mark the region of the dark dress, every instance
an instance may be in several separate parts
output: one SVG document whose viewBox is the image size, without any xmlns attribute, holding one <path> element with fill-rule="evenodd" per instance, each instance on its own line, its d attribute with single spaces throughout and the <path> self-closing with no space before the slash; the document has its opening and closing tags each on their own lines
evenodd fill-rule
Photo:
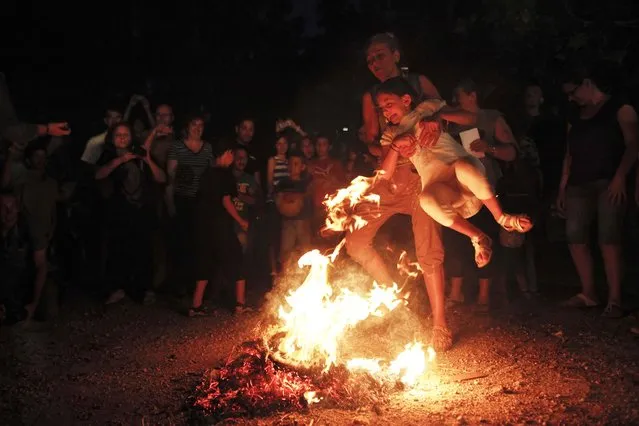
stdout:
<svg viewBox="0 0 639 426">
<path fill-rule="evenodd" d="M 199 191 L 196 200 L 195 223 L 196 253 L 196 280 L 210 280 L 218 269 L 227 283 L 234 283 L 241 277 L 242 251 L 241 246 L 234 230 L 234 220 L 224 207 L 222 201 L 225 196 L 236 197 L 237 193 L 235 180 L 229 168 L 210 167 L 204 173 L 201 178 Z"/>
<path fill-rule="evenodd" d="M 152 277 L 151 233 L 157 222 L 153 201 L 153 177 L 149 166 L 141 160 L 135 159 L 116 167 L 107 179 L 112 182 L 114 191 L 106 201 L 107 256 L 107 267 L 105 283 L 105 291 L 111 292 L 117 289 L 122 289 L 135 299 L 143 299 L 145 291 L 150 288 Z M 109 163 L 117 156 L 112 149 L 106 149 L 98 162 L 100 166 Z"/>
</svg>

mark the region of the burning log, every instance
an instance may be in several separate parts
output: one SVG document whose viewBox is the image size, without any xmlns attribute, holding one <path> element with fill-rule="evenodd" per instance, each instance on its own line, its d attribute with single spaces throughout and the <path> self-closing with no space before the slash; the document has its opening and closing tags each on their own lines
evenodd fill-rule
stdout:
<svg viewBox="0 0 639 426">
<path fill-rule="evenodd" d="M 283 411 L 306 411 L 311 404 L 327 407 L 335 407 L 354 409 L 363 405 L 370 405 L 386 401 L 391 386 L 364 372 L 351 372 L 344 365 L 333 367 L 326 373 L 322 373 L 322 367 L 308 368 L 293 366 L 274 357 L 272 352 L 265 346 L 263 341 L 257 340 L 240 345 L 224 366 L 218 370 L 212 370 L 197 389 L 194 404 L 204 415 L 219 419 L 232 417 L 261 416 Z"/>
</svg>

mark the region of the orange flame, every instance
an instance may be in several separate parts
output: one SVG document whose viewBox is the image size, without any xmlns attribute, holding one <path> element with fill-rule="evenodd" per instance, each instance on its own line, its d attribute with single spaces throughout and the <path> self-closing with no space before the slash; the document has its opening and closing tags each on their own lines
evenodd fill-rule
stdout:
<svg viewBox="0 0 639 426">
<path fill-rule="evenodd" d="M 322 366 L 324 372 L 344 361 L 341 357 L 339 344 L 346 331 L 372 316 L 381 317 L 408 302 L 401 295 L 401 291 L 397 284 L 384 288 L 376 283 L 366 295 L 358 295 L 344 287 L 334 294 L 334 290 L 328 279 L 328 267 L 331 263 L 331 258 L 323 255 L 316 249 L 303 255 L 297 263 L 300 268 L 311 267 L 304 281 L 298 288 L 291 290 L 285 298 L 286 303 L 280 306 L 278 312 L 279 324 L 271 328 L 270 335 L 283 335 L 276 350 L 282 359 L 308 366 Z M 427 361 L 421 343 L 406 344 L 406 350 L 399 355 L 397 359 L 383 368 L 380 359 L 359 359 L 346 360 L 346 367 L 353 371 L 363 370 L 380 377 L 396 377 L 408 385 L 413 385 L 426 368 Z M 313 395 L 306 400 L 314 399 Z"/>
<path fill-rule="evenodd" d="M 367 222 L 364 218 L 354 212 L 354 207 L 363 203 L 371 203 L 379 207 L 380 198 L 378 194 L 371 193 L 370 190 L 378 179 L 379 173 L 374 177 L 369 177 L 359 176 L 353 179 L 348 187 L 339 189 L 336 193 L 327 196 L 323 203 L 327 210 L 327 217 L 324 229 L 332 231 L 340 232 L 348 230 L 351 231 L 362 228 Z"/>
<path fill-rule="evenodd" d="M 335 260 L 345 242 L 344 238 L 328 257 L 315 250 L 309 251 L 298 260 L 299 268 L 311 267 L 302 285 L 288 293 L 283 304 L 278 308 L 279 324 L 271 328 L 270 334 L 283 336 L 275 350 L 282 359 L 308 366 L 321 365 L 324 372 L 341 362 L 339 343 L 345 332 L 371 316 L 381 317 L 400 306 L 407 304 L 407 295 L 400 296 L 401 290 L 396 284 L 386 288 L 374 283 L 372 288 L 366 295 L 358 295 L 343 287 L 336 293 L 328 279 L 328 267 Z M 338 232 L 358 230 L 368 222 L 355 211 L 355 207 L 364 203 L 379 205 L 380 195 L 370 192 L 382 171 L 374 177 L 357 176 L 350 185 L 325 198 L 324 204 L 327 209 L 327 217 L 324 229 Z M 363 370 L 380 377 L 396 377 L 407 385 L 413 385 L 426 369 L 427 363 L 434 359 L 435 353 L 431 347 L 427 348 L 428 360 L 421 343 L 415 342 L 405 346 L 405 350 L 390 364 L 383 366 L 381 359 L 369 359 L 359 358 L 347 360 L 346 367 L 352 371 Z M 398 261 L 397 268 L 410 279 L 416 277 L 421 270 L 418 264 L 409 262 L 404 251 Z M 309 403 L 316 402 L 316 394 L 304 396 Z"/>
</svg>

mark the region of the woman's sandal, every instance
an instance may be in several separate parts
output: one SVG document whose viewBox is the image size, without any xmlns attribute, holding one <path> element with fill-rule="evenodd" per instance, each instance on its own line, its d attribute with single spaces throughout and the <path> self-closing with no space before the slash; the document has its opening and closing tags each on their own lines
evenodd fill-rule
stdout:
<svg viewBox="0 0 639 426">
<path fill-rule="evenodd" d="M 490 262 L 492 255 L 492 241 L 487 235 L 483 234 L 482 235 L 471 237 L 471 242 L 474 248 L 475 252 L 475 261 L 478 267 L 481 268 L 485 266 Z"/>
<path fill-rule="evenodd" d="M 453 337 L 451 331 L 447 328 L 439 326 L 434 326 L 432 330 L 432 337 L 431 342 L 433 349 L 437 352 L 441 352 L 446 351 L 452 347 L 453 341 Z"/>
<path fill-rule="evenodd" d="M 497 221 L 500 226 L 507 231 L 510 232 L 516 231 L 520 233 L 526 233 L 532 229 L 533 225 L 528 216 L 524 215 L 517 215 L 503 214 Z M 522 219 L 524 219 L 528 222 L 523 222 Z"/>
</svg>

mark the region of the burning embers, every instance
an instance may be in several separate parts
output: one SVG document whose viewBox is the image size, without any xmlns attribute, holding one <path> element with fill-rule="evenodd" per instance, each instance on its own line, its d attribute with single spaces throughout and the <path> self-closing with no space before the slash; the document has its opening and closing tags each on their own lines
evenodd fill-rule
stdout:
<svg viewBox="0 0 639 426">
<path fill-rule="evenodd" d="M 395 348 L 399 342 L 405 350 L 395 352 L 396 359 L 390 361 L 379 358 L 350 357 L 360 344 L 351 336 L 354 329 L 369 323 L 381 324 L 380 318 L 387 318 L 402 310 L 407 302 L 397 285 L 382 287 L 375 284 L 367 294 L 359 294 L 345 288 L 337 288 L 329 282 L 328 271 L 332 259 L 314 250 L 302 256 L 298 263 L 300 268 L 310 267 L 308 274 L 301 285 L 287 294 L 277 313 L 277 319 L 261 339 L 241 345 L 221 369 L 213 371 L 198 390 L 196 405 L 217 418 L 248 415 L 262 415 L 281 410 L 303 410 L 314 404 L 352 408 L 384 401 L 392 390 L 416 385 L 436 355 L 431 348 L 426 348 L 418 341 L 393 342 Z M 383 350 L 379 342 L 369 343 L 366 354 L 376 349 Z"/>
</svg>

